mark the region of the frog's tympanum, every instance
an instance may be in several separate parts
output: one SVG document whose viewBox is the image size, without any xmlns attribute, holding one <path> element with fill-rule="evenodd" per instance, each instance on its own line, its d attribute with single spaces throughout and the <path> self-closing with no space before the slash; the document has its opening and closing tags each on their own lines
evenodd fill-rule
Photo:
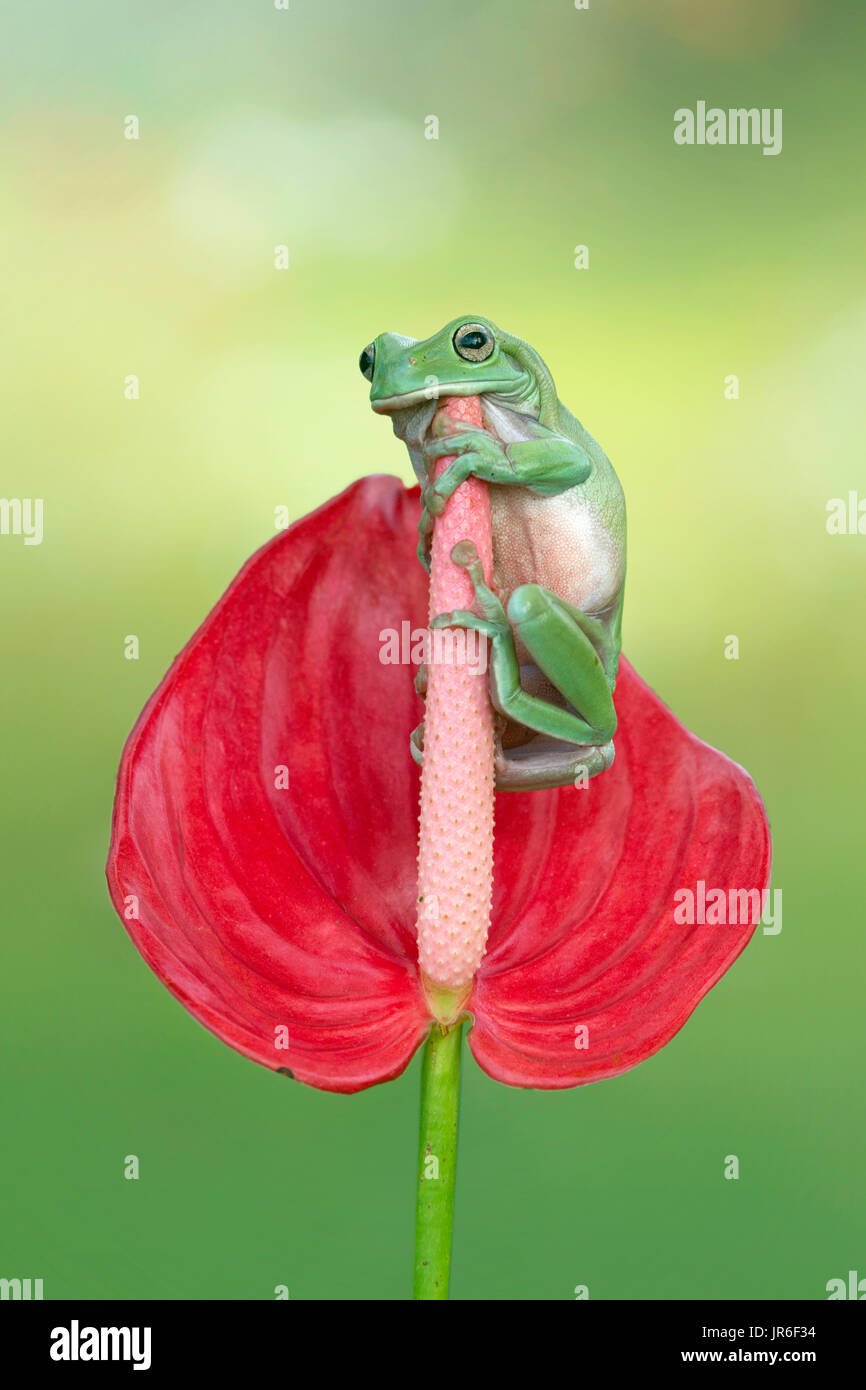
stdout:
<svg viewBox="0 0 866 1390">
<path fill-rule="evenodd" d="M 455 489 L 471 475 L 489 484 L 494 548 L 493 586 L 488 588 L 472 546 L 458 547 L 451 558 L 465 566 L 474 584 L 477 612 L 461 610 L 436 616 L 431 626 L 462 626 L 483 632 L 491 640 L 490 699 L 501 716 L 497 733 L 496 784 L 501 791 L 572 784 L 582 769 L 591 777 L 611 766 L 616 718 L 612 696 L 618 667 L 625 568 L 625 505 L 620 483 L 603 450 L 559 400 L 548 368 L 533 348 L 482 318 L 463 316 L 424 342 L 385 332 L 362 351 L 359 366 L 370 383 L 373 410 L 391 417 L 395 433 L 406 443 L 422 490 L 419 557 L 426 566 L 433 521 Z M 438 437 L 433 420 L 441 398 L 478 395 L 486 427 Z M 423 724 L 412 736 L 413 756 L 423 758 Z M 434 480 L 435 461 L 452 454 L 456 459 Z"/>
</svg>

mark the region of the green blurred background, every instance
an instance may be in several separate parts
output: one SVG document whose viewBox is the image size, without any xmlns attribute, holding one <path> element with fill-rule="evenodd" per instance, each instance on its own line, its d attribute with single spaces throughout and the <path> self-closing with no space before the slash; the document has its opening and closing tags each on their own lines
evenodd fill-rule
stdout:
<svg viewBox="0 0 866 1390">
<path fill-rule="evenodd" d="M 365 472 L 410 473 L 404 450 L 369 409 L 356 355 L 384 329 L 425 337 L 460 312 L 487 314 L 541 350 L 563 399 L 610 453 L 629 499 L 630 553 L 624 644 L 631 660 L 689 727 L 748 767 L 768 803 L 785 918 L 780 936 L 758 936 L 673 1043 L 618 1080 L 557 1094 L 516 1091 L 491 1082 L 466 1055 L 453 1291 L 457 1299 L 569 1299 L 585 1283 L 592 1298 L 824 1298 L 827 1279 L 865 1268 L 862 1117 L 864 536 L 827 534 L 826 501 L 866 487 L 862 440 L 864 333 L 862 131 L 863 9 L 855 3 L 627 1 L 576 11 L 568 0 L 318 3 L 121 3 L 17 5 L 5 18 L 0 156 L 4 189 L 3 495 L 44 498 L 44 544 L 0 536 L 3 593 L 3 1117 L 6 1125 L 0 1275 L 45 1278 L 45 1297 L 268 1298 L 284 1283 L 295 1299 L 403 1299 L 409 1289 L 419 1060 L 396 1082 L 347 1099 L 288 1084 L 233 1053 L 192 1021 L 139 960 L 108 903 L 103 877 L 114 776 L 122 742 L 150 691 L 247 556 L 273 533 L 276 505 L 300 516 Z M 696 104 L 784 108 L 784 149 L 676 147 L 672 112 Z M 140 1156 L 140 1181 L 122 1179 L 127 1153 Z M 288 244 L 290 269 L 274 270 L 273 247 Z M 730 1153 L 740 1156 L 740 1181 L 721 1176 Z M 127 375 L 140 376 L 140 400 L 123 398 Z M 589 270 L 573 268 L 575 245 L 589 246 Z M 140 660 L 124 659 L 126 635 L 140 637 Z M 724 399 L 725 376 L 739 375 L 740 399 Z M 740 660 L 723 658 L 727 635 L 739 636 Z M 123 138 L 128 114 L 140 118 L 140 140 Z M 439 141 L 423 137 L 429 114 L 440 119 Z"/>
</svg>

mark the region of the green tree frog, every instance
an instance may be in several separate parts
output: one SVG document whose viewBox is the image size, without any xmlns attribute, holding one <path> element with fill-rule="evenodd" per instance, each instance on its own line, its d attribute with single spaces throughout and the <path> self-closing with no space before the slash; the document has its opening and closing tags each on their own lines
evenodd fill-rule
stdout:
<svg viewBox="0 0 866 1390">
<path fill-rule="evenodd" d="M 490 699 L 497 711 L 496 784 L 501 791 L 551 787 L 584 781 L 611 766 L 616 717 L 612 698 L 620 653 L 626 534 L 624 495 L 616 474 L 604 451 L 559 400 L 549 369 L 534 348 L 481 317 L 460 317 L 424 342 L 384 332 L 361 352 L 359 367 L 371 384 L 372 410 L 391 417 L 395 434 L 407 445 L 422 492 L 419 557 L 428 566 L 429 533 L 453 491 L 471 475 L 490 485 L 494 570 L 489 588 L 472 542 L 461 542 L 451 556 L 472 578 L 478 611 L 457 611 L 436 616 L 431 626 L 460 626 L 483 632 L 490 639 Z M 433 421 L 440 398 L 479 395 L 485 427 L 437 437 Z M 423 724 L 412 736 L 413 757 L 423 758 Z M 457 456 L 437 480 L 433 476 L 437 458 Z M 416 683 L 424 694 L 424 670 Z"/>
</svg>

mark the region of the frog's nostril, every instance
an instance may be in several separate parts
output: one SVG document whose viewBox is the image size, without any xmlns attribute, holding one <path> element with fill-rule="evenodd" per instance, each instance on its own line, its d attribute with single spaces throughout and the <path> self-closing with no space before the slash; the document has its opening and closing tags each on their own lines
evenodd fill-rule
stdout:
<svg viewBox="0 0 866 1390">
<path fill-rule="evenodd" d="M 370 343 L 361 353 L 359 359 L 359 367 L 362 374 L 367 380 L 372 381 L 373 372 L 375 361 L 375 343 Z"/>
</svg>

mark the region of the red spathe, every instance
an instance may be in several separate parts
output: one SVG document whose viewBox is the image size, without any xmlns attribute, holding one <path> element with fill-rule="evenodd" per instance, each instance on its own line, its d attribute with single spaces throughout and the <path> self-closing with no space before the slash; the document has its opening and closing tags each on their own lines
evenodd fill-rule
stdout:
<svg viewBox="0 0 866 1390">
<path fill-rule="evenodd" d="M 409 755 L 407 738 L 423 714 L 408 666 L 380 662 L 384 631 L 426 626 L 427 578 L 415 557 L 419 492 L 388 476 L 365 477 L 255 553 L 175 662 L 138 721 L 122 754 L 107 872 L 112 899 L 140 953 L 177 998 L 207 1028 L 251 1059 L 324 1089 L 351 1092 L 401 1073 L 431 1025 L 419 983 L 415 934 L 419 770 Z M 755 925 L 679 925 L 673 917 L 678 888 L 764 889 L 769 877 L 770 836 L 759 794 L 744 770 L 691 735 L 623 660 L 616 688 L 616 761 L 586 787 L 497 795 L 494 892 L 490 941 L 471 996 L 470 1047 L 482 1068 L 499 1081 L 522 1086 L 567 1087 L 619 1074 L 663 1047 L 745 946 Z"/>
</svg>

